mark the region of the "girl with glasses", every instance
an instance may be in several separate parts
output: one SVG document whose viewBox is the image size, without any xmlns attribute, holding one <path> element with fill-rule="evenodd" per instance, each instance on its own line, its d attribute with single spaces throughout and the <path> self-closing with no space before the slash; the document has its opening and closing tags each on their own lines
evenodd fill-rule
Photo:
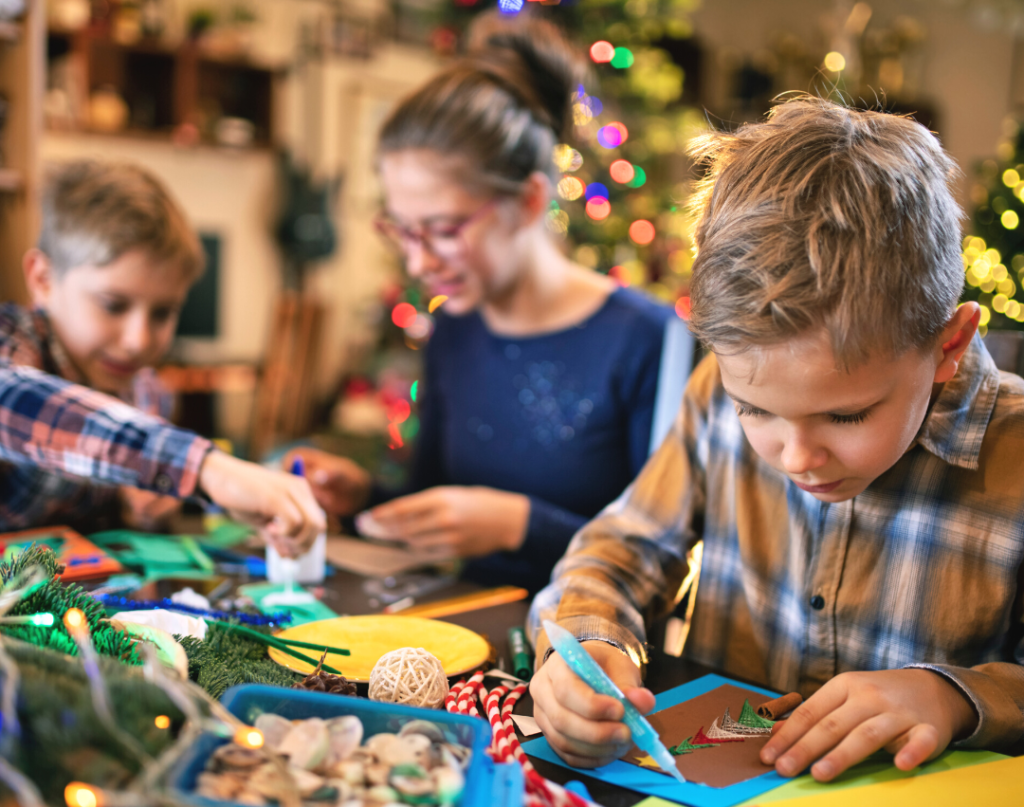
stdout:
<svg viewBox="0 0 1024 807">
<path fill-rule="evenodd" d="M 347 459 L 303 449 L 309 478 L 324 508 L 348 516 L 368 507 L 381 533 L 439 555 L 466 558 L 462 576 L 486 585 L 515 584 L 536 591 L 545 584 L 575 531 L 620 493 L 637 473 L 647 457 L 664 326 L 672 310 L 570 260 L 545 223 L 558 173 L 551 154 L 571 126 L 571 97 L 583 78 L 582 62 L 553 26 L 536 18 L 482 15 L 470 31 L 468 52 L 403 101 L 384 124 L 379 145 L 379 168 L 386 202 L 377 228 L 402 253 L 409 274 L 430 297 L 446 295 L 427 349 L 420 395 L 421 431 L 407 491 L 379 489 L 366 472 Z"/>
</svg>

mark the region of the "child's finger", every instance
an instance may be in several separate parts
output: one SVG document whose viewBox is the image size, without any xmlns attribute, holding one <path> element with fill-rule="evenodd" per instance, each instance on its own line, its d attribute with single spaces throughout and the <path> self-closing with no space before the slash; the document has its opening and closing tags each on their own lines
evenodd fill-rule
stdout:
<svg viewBox="0 0 1024 807">
<path fill-rule="evenodd" d="M 897 752 L 894 759 L 895 766 L 902 770 L 910 770 L 922 764 L 934 756 L 939 748 L 939 733 L 937 728 L 931 724 L 924 723 L 913 726 L 907 733 L 901 748 Z"/>
<path fill-rule="evenodd" d="M 828 753 L 811 767 L 811 774 L 818 781 L 827 782 L 847 769 L 883 747 L 906 729 L 906 725 L 900 717 L 890 711 L 870 717 L 858 724 L 834 745 Z M 819 754 L 810 757 L 808 761 L 813 761 Z M 779 766 L 785 761 L 780 759 Z"/>
<path fill-rule="evenodd" d="M 816 760 L 832 750 L 858 727 L 872 716 L 861 707 L 847 704 L 823 717 L 783 754 L 776 761 L 776 770 L 784 776 L 794 776 L 804 770 Z M 777 736 L 782 736 L 786 730 L 785 726 Z M 891 734 L 886 737 L 886 742 L 895 735 Z M 792 723 L 794 718 L 790 718 L 788 723 Z M 875 748 L 881 748 L 881 743 Z"/>
<path fill-rule="evenodd" d="M 579 736 L 587 736 L 596 741 L 599 732 L 598 727 L 603 728 L 602 724 L 590 724 L 567 731 L 563 731 L 556 727 L 546 712 L 538 712 L 535 717 L 549 743 L 564 760 L 576 767 L 597 767 L 612 761 L 628 751 L 632 744 L 629 740 L 625 742 L 611 742 L 599 744 L 582 740 Z"/>
<path fill-rule="evenodd" d="M 428 490 L 398 498 L 373 508 L 370 512 L 374 519 L 383 526 L 393 529 L 398 529 L 406 522 L 430 512 L 435 508 L 434 498 Z"/>
<path fill-rule="evenodd" d="M 833 681 L 828 683 L 812 697 L 799 706 L 785 722 L 784 726 L 775 733 L 761 751 L 761 761 L 768 765 L 772 765 L 810 730 L 816 726 L 828 715 L 844 704 L 847 698 L 846 687 L 838 686 Z"/>
</svg>

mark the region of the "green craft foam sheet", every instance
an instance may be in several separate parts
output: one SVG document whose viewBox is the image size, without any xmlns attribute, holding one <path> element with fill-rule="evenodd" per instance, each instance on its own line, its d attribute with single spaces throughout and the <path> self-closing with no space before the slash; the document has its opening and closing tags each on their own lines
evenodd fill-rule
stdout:
<svg viewBox="0 0 1024 807">
<path fill-rule="evenodd" d="M 737 807 L 753 807 L 791 799 L 823 795 L 885 782 L 911 778 L 1006 759 L 1006 755 L 985 751 L 947 751 L 931 762 L 912 771 L 901 771 L 893 766 L 891 754 L 878 754 L 853 767 L 830 783 L 818 783 L 809 774 L 798 777 L 772 791 L 740 803 Z M 634 807 L 672 807 L 680 803 L 655 797 L 649 797 L 637 803 Z"/>
<path fill-rule="evenodd" d="M 245 584 L 239 587 L 238 593 L 251 598 L 258 609 L 264 613 L 287 612 L 292 615 L 292 621 L 287 624 L 288 628 L 310 622 L 337 617 L 337 613 L 318 600 L 295 605 L 275 605 L 266 607 L 262 605 L 262 600 L 270 594 L 283 592 L 285 588 L 282 584 L 262 583 Z"/>
<path fill-rule="evenodd" d="M 524 743 L 523 748 L 527 754 L 565 767 L 578 773 L 670 802 L 702 807 L 732 807 L 785 784 L 789 781 L 773 771 L 724 787 L 713 787 L 693 782 L 680 783 L 664 774 L 620 760 L 595 769 L 583 770 L 571 767 L 558 756 L 542 736 Z M 724 685 L 729 685 L 770 698 L 777 697 L 778 693 L 754 686 L 748 686 L 722 676 L 708 675 L 657 695 L 654 714 L 706 694 Z M 712 748 L 705 753 L 716 753 Z"/>
</svg>

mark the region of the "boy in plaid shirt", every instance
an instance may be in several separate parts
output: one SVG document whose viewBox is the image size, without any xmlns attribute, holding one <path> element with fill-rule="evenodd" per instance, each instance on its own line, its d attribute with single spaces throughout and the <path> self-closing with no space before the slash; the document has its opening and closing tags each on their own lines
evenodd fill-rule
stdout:
<svg viewBox="0 0 1024 807">
<path fill-rule="evenodd" d="M 538 620 L 551 617 L 573 632 L 641 710 L 651 710 L 654 696 L 641 686 L 646 615 L 674 606 L 692 545 L 704 541 L 700 578 L 685 655 L 699 662 L 782 691 L 799 690 L 807 699 L 764 747 L 761 759 L 787 777 L 806 769 L 825 782 L 880 748 L 892 752 L 897 768 L 912 769 L 951 745 L 1021 751 L 1024 729 L 1024 380 L 998 371 L 977 335 L 982 309 L 974 302 L 957 305 L 965 276 L 958 235 L 960 212 L 947 186 L 956 169 L 935 138 L 912 120 L 805 98 L 780 104 L 763 123 L 699 139 L 693 154 L 708 171 L 695 196 L 698 218 L 691 290 L 691 329 L 712 351 L 692 374 L 675 428 L 624 494 L 578 533 L 531 611 L 531 627 L 542 661 L 549 647 Z M 531 685 L 538 721 L 558 754 L 574 765 L 595 766 L 619 757 L 631 746 L 620 703 L 594 693 L 555 654 L 544 661 Z"/>
<path fill-rule="evenodd" d="M 44 193 L 40 243 L 24 257 L 24 272 L 34 308 L 29 311 L 11 303 L 0 306 L 0 532 L 63 522 L 87 531 L 119 520 L 123 506 L 143 516 L 164 510 L 169 497 L 180 499 L 201 492 L 242 519 L 265 529 L 265 536 L 287 555 L 299 554 L 324 528 L 324 518 L 304 479 L 268 470 L 213 449 L 208 440 L 166 423 L 166 399 L 151 368 L 169 348 L 186 294 L 202 270 L 202 250 L 182 212 L 157 180 L 137 167 L 82 161 L 64 165 L 51 177 Z"/>
</svg>

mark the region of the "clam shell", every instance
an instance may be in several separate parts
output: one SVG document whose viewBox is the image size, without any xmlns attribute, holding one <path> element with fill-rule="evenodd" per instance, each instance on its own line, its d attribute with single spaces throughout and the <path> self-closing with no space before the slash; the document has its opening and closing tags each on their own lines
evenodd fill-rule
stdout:
<svg viewBox="0 0 1024 807">
<path fill-rule="evenodd" d="M 433 722 L 418 719 L 411 721 L 403 726 L 399 733 L 399 736 L 406 736 L 412 734 L 421 735 L 427 737 L 431 742 L 440 744 L 444 743 L 446 739 L 441 729 Z"/>
<path fill-rule="evenodd" d="M 293 727 L 291 721 L 273 713 L 264 713 L 255 720 L 254 726 L 262 732 L 264 737 L 264 747 L 276 750 L 284 738 Z"/>
<path fill-rule="evenodd" d="M 327 725 L 329 740 L 329 748 L 327 766 L 331 767 L 341 761 L 348 759 L 359 747 L 362 741 L 364 732 L 362 724 L 358 717 L 348 715 L 327 721 Z"/>
<path fill-rule="evenodd" d="M 256 767 L 266 761 L 266 755 L 262 750 L 248 748 L 232 743 L 228 743 L 219 747 L 213 754 L 213 759 L 222 766 L 229 769 L 247 769 Z"/>
<path fill-rule="evenodd" d="M 289 757 L 289 763 L 293 766 L 310 770 L 316 769 L 326 761 L 330 745 L 326 722 L 318 718 L 310 718 L 293 726 L 278 746 L 278 753 Z"/>
</svg>

